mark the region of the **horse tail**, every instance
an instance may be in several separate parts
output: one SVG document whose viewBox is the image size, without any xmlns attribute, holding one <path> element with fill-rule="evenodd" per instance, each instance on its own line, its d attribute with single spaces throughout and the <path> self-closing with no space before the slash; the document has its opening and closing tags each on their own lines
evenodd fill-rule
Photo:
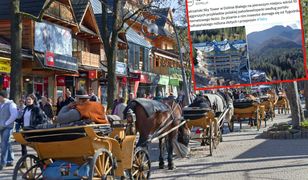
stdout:
<svg viewBox="0 0 308 180">
<path fill-rule="evenodd" d="M 130 108 L 134 113 L 137 105 L 137 103 L 133 101 L 131 101 L 131 103 L 130 101 L 126 107 L 123 112 L 124 116 L 124 120 L 125 119 L 127 118 L 127 114 Z"/>
</svg>

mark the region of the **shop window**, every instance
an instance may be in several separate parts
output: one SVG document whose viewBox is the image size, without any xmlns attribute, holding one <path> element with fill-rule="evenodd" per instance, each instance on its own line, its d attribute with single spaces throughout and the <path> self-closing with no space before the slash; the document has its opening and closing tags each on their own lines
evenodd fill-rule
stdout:
<svg viewBox="0 0 308 180">
<path fill-rule="evenodd" d="M 144 70 L 144 66 L 143 68 L 144 62 L 144 48 L 140 48 L 140 53 L 139 66 L 139 70 Z"/>
</svg>

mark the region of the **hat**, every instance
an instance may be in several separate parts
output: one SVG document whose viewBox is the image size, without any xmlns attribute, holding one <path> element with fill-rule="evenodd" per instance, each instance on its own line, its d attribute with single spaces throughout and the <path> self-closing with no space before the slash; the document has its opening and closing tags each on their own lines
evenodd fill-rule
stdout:
<svg viewBox="0 0 308 180">
<path fill-rule="evenodd" d="M 81 99 L 90 99 L 91 97 L 86 93 L 87 92 L 83 90 L 80 90 L 76 91 L 76 97 L 80 98 Z"/>
</svg>

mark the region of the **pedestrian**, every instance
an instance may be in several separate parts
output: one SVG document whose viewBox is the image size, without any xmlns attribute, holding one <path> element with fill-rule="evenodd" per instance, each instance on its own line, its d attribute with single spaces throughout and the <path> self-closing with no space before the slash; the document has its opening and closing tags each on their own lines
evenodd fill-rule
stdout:
<svg viewBox="0 0 308 180">
<path fill-rule="evenodd" d="M 76 92 L 76 94 L 77 102 L 73 102 L 68 105 L 63 107 L 59 113 L 56 121 L 61 124 L 66 124 L 76 122 L 83 120 L 89 120 L 92 122 L 99 124 L 108 124 L 105 108 L 103 105 L 97 102 L 89 101 L 90 97 L 85 91 L 81 90 L 80 90 Z"/>
<path fill-rule="evenodd" d="M 59 112 L 65 104 L 63 96 L 59 96 L 57 99 L 57 103 L 56 105 L 57 111 L 56 109 L 56 114 L 57 116 Z"/>
<path fill-rule="evenodd" d="M 19 102 L 18 106 L 17 107 L 18 112 L 18 116 L 16 120 L 14 121 L 16 122 L 15 129 L 16 132 L 20 132 L 19 131 L 21 127 L 21 123 L 20 123 L 23 113 L 25 106 L 26 108 L 25 101 L 24 99 L 20 99 Z"/>
<path fill-rule="evenodd" d="M 47 117 L 37 104 L 35 104 L 36 100 L 36 97 L 33 95 L 31 94 L 26 97 L 26 106 L 23 113 L 21 120 L 21 126 L 23 129 L 24 130 L 35 129 L 38 125 L 43 124 L 47 122 Z M 27 150 L 25 145 L 21 145 L 22 149 L 22 155 L 26 155 L 27 154 Z"/>
<path fill-rule="evenodd" d="M 90 95 L 90 101 L 98 102 L 98 98 L 95 94 L 93 89 L 91 88 L 90 87 L 90 92 L 89 97 Z"/>
<path fill-rule="evenodd" d="M 66 94 L 66 98 L 64 102 L 64 106 L 69 104 L 75 101 L 75 99 L 71 96 L 71 92 L 67 89 Z"/>
<path fill-rule="evenodd" d="M 10 141 L 10 137 L 13 131 L 14 123 L 18 115 L 17 107 L 15 103 L 11 100 L 7 99 L 7 92 L 5 91 L 0 91 L 0 125 L 1 145 L 1 157 L 0 170 L 1 170 L 6 166 L 13 166 L 14 156 L 11 145 Z"/>
<path fill-rule="evenodd" d="M 173 91 L 172 93 L 171 91 L 168 97 L 169 100 L 175 100 L 177 98 L 173 95 Z"/>
<path fill-rule="evenodd" d="M 129 104 L 134 98 L 134 93 L 129 93 L 129 98 L 128 96 L 127 104 Z"/>
<path fill-rule="evenodd" d="M 52 107 L 50 103 L 49 103 L 47 98 L 44 96 L 42 96 L 41 100 L 40 107 L 46 115 L 50 121 L 52 120 L 54 116 L 53 113 Z"/>
<path fill-rule="evenodd" d="M 162 92 L 160 90 L 154 98 L 154 100 L 161 101 L 163 99 L 162 94 Z"/>
<path fill-rule="evenodd" d="M 123 99 L 122 97 L 118 99 L 118 103 L 114 111 L 113 115 L 115 115 L 119 116 L 122 120 L 124 119 L 124 115 L 123 113 L 127 105 L 123 102 L 125 101 L 124 98 Z"/>
</svg>

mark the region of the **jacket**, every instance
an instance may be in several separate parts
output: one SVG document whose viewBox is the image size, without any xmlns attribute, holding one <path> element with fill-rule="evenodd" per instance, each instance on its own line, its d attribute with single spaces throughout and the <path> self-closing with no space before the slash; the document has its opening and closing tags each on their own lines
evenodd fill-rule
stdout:
<svg viewBox="0 0 308 180">
<path fill-rule="evenodd" d="M 101 124 L 108 124 L 108 120 L 104 117 L 106 117 L 105 109 L 100 103 L 91 101 L 88 101 L 82 104 L 77 104 L 76 108 L 80 114 L 82 119 L 89 119 L 96 123 Z"/>
<path fill-rule="evenodd" d="M 32 105 L 34 106 L 27 106 L 24 110 L 23 115 L 21 119 L 21 122 L 20 123 L 23 128 L 24 126 L 24 115 L 26 111 L 30 108 L 33 110 L 31 110 L 30 121 L 30 128 L 35 128 L 37 126 L 41 124 L 47 123 L 47 117 L 45 113 L 37 106 L 36 106 Z"/>
</svg>

